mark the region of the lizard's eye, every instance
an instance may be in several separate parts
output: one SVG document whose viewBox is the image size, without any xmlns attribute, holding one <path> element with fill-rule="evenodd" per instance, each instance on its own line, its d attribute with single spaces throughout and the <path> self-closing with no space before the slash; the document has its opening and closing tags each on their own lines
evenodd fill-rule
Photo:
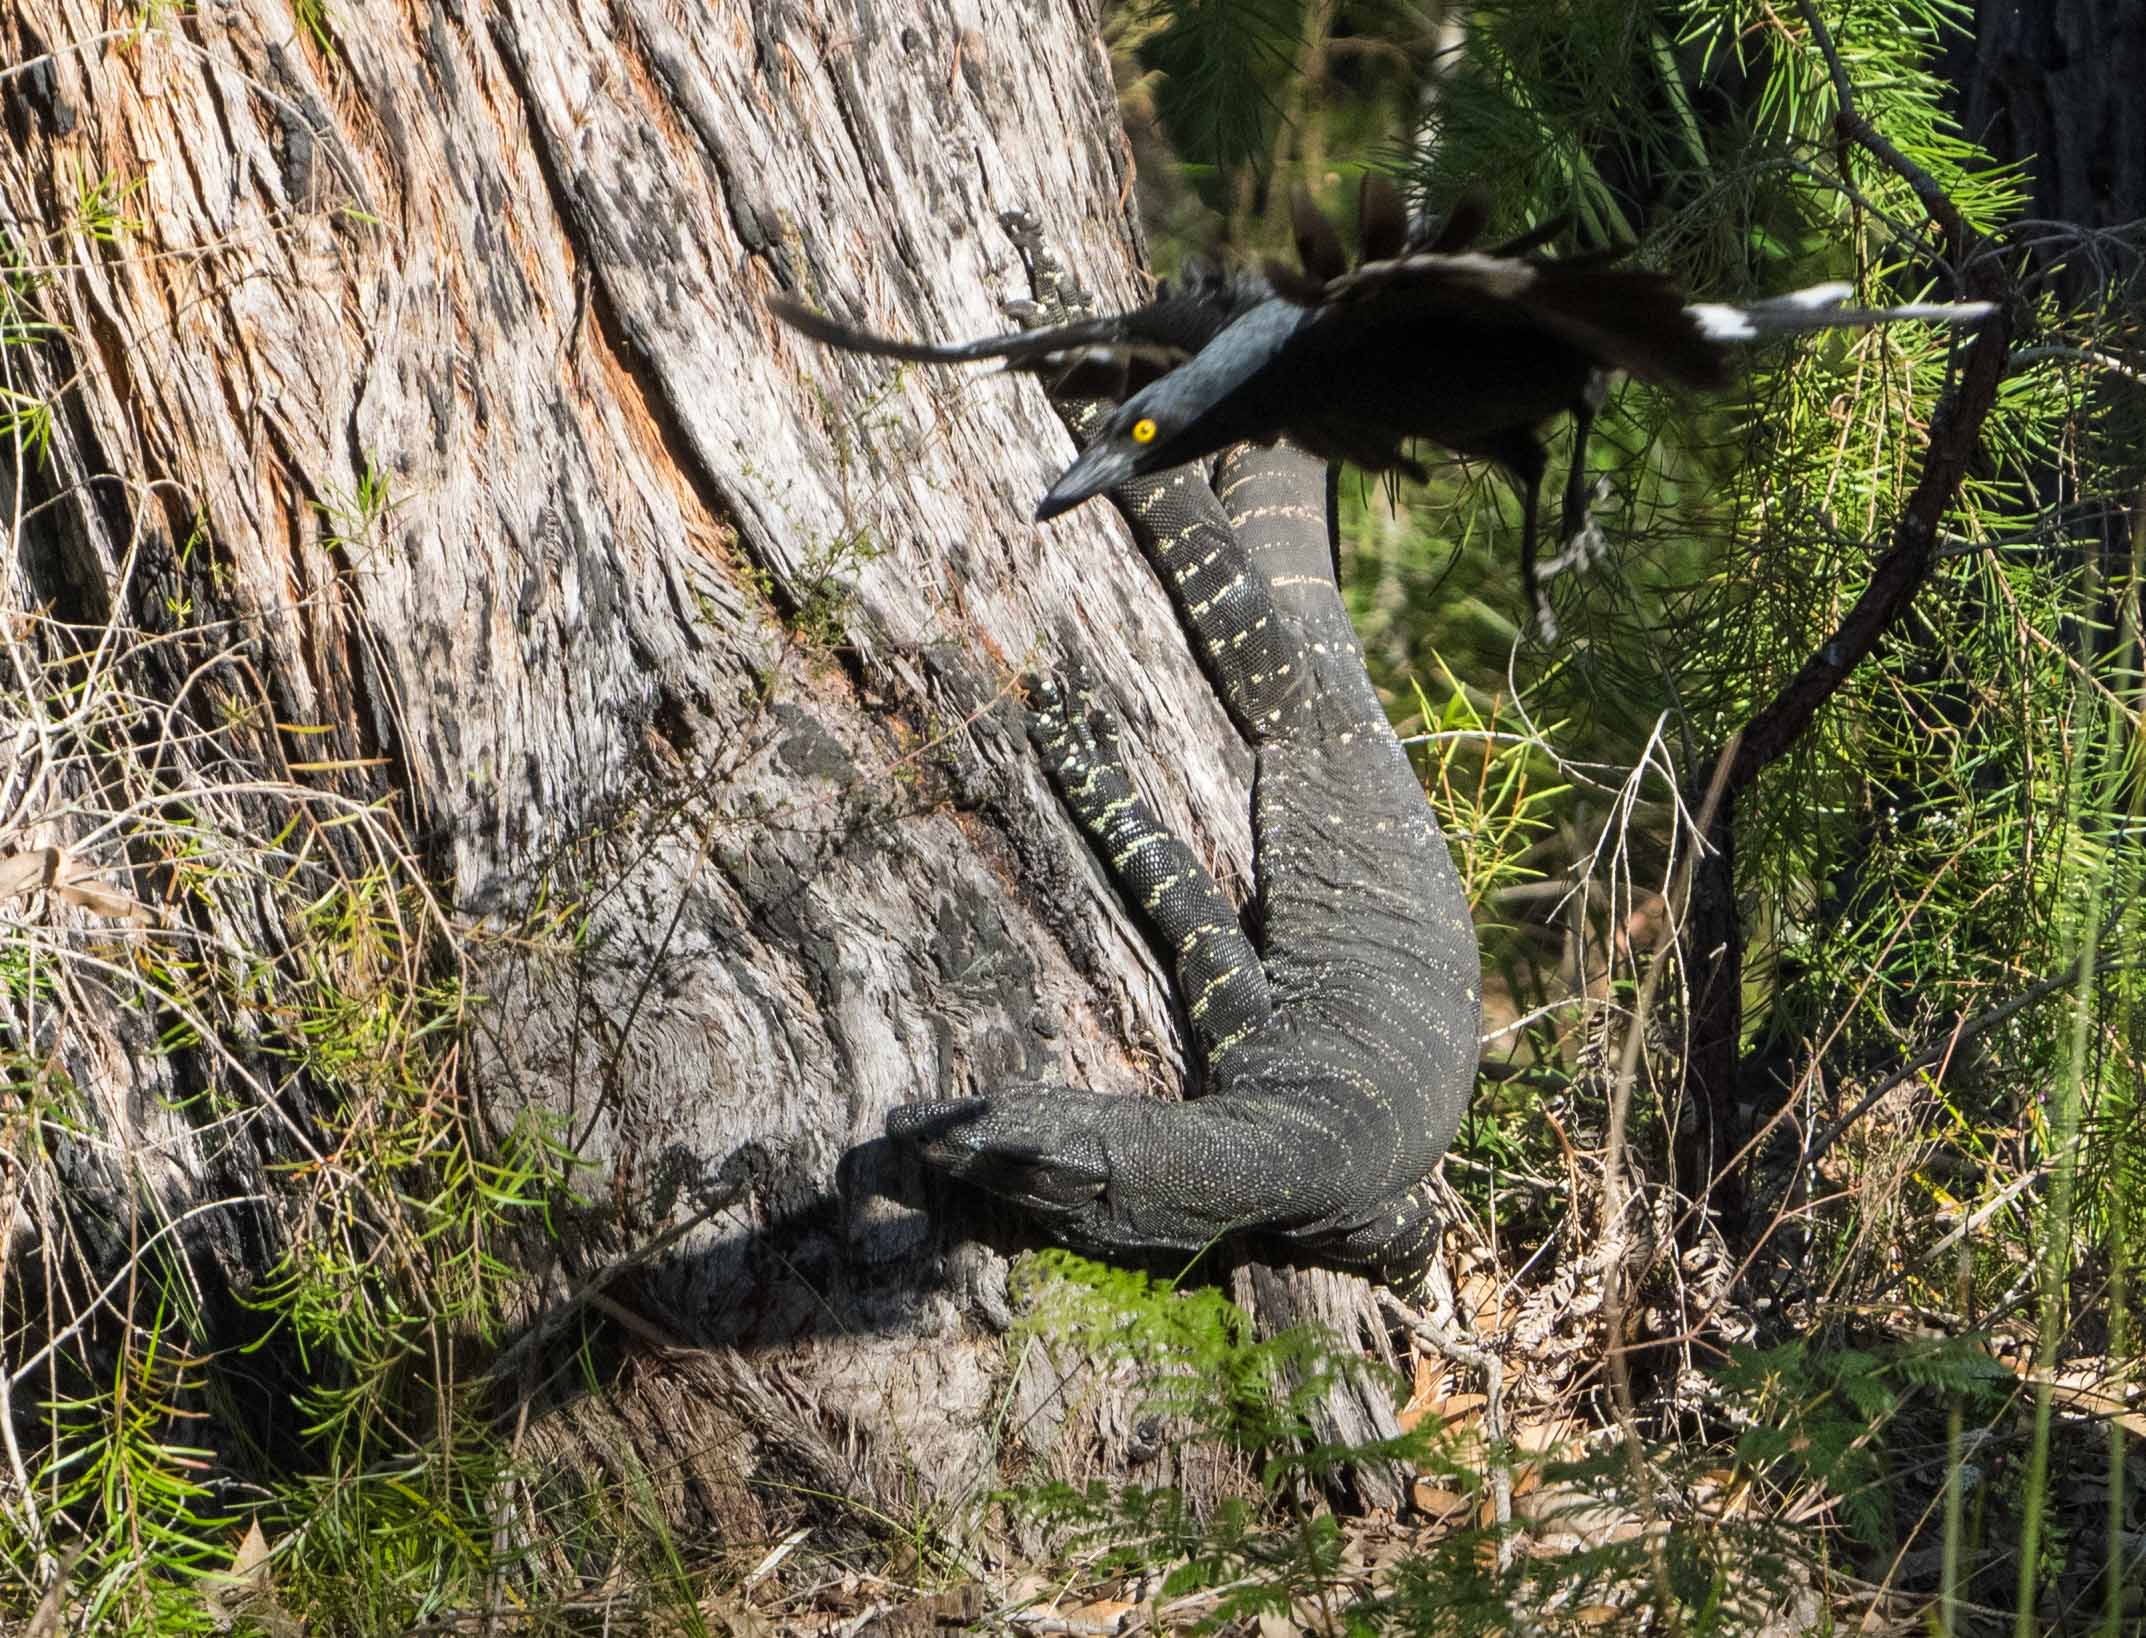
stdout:
<svg viewBox="0 0 2146 1638">
<path fill-rule="evenodd" d="M 1143 417 L 1135 422 L 1130 429 L 1130 436 L 1134 442 L 1143 445 L 1151 443 L 1156 439 L 1159 430 L 1156 422 L 1151 418 Z"/>
</svg>

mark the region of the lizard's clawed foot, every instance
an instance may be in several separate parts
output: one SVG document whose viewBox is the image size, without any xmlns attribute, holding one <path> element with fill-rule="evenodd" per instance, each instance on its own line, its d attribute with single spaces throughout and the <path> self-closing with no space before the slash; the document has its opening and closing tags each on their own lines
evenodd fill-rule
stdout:
<svg viewBox="0 0 2146 1638">
<path fill-rule="evenodd" d="M 1426 1182 L 1393 1199 L 1363 1227 L 1322 1249 L 1336 1261 L 1373 1275 L 1404 1301 L 1418 1301 L 1444 1227 L 1444 1216 L 1434 1186 Z"/>
<path fill-rule="evenodd" d="M 1002 309 L 1024 326 L 1043 327 L 1090 317 L 1090 297 L 1073 278 L 1058 257 L 1046 246 L 1038 217 L 1025 210 L 1010 210 L 1000 214 L 1000 222 L 1026 263 L 1033 299 L 1018 298 L 1002 303 Z"/>
<path fill-rule="evenodd" d="M 914 1145 L 929 1165 L 1039 1211 L 1067 1213 L 1095 1201 L 1112 1176 L 1104 1147 L 1074 1089 L 1035 1087 L 996 1096 L 900 1105 L 888 1112 L 885 1126 L 889 1138 Z"/>
<path fill-rule="evenodd" d="M 999 221 L 1004 231 L 1025 257 L 1033 257 L 1046 254 L 1043 246 L 1040 220 L 1033 212 L 1020 208 L 999 212 Z"/>
<path fill-rule="evenodd" d="M 1089 673 L 1077 662 L 1068 662 L 1062 676 L 1036 672 L 1023 680 L 1029 703 L 1027 731 L 1048 773 L 1061 779 L 1103 766 L 1116 766 L 1121 760 L 1120 727 L 1115 717 L 1101 705 Z"/>
<path fill-rule="evenodd" d="M 1600 561 L 1609 547 L 1607 537 L 1593 509 L 1605 503 L 1613 493 L 1610 479 L 1605 475 L 1597 478 L 1586 490 L 1576 518 L 1569 516 L 1564 520 L 1565 538 L 1559 552 L 1538 566 L 1538 580 L 1546 581 L 1562 573 L 1587 571 Z"/>
<path fill-rule="evenodd" d="M 1592 511 L 1612 494 L 1610 480 L 1604 475 L 1582 490 L 1576 483 L 1568 494 L 1561 547 L 1553 557 L 1528 565 L 1524 579 L 1534 617 L 1534 636 L 1545 649 L 1556 647 L 1561 631 L 1548 599 L 1546 584 L 1558 575 L 1589 570 L 1606 555 L 1609 540 Z"/>
</svg>

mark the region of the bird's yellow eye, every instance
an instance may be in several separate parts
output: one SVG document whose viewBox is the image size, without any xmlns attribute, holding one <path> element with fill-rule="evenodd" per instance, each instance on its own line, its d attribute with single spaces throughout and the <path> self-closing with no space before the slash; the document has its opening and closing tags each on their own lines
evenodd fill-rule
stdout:
<svg viewBox="0 0 2146 1638">
<path fill-rule="evenodd" d="M 1130 437 L 1137 443 L 1145 445 L 1153 442 L 1159 433 L 1157 423 L 1151 418 L 1143 417 L 1135 422 L 1130 430 Z"/>
</svg>

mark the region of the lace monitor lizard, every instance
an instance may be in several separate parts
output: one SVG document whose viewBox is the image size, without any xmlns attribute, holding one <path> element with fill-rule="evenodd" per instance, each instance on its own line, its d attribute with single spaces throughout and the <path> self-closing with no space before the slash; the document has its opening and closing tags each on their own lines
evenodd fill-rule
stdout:
<svg viewBox="0 0 2146 1638">
<path fill-rule="evenodd" d="M 1180 1103 L 1058 1085 L 1015 1085 L 980 1098 L 903 1105 L 888 1116 L 889 1136 L 915 1144 L 929 1164 L 998 1193 L 1043 1218 L 1054 1236 L 1105 1253 L 1201 1247 L 1238 1236 L 1257 1249 L 1374 1274 L 1407 1290 L 1420 1275 L 1437 1224 L 1425 1180 L 1454 1134 L 1475 1079 L 1480 977 L 1476 936 L 1459 878 L 1405 754 L 1387 722 L 1332 576 L 1324 462 L 1284 444 L 1231 450 L 1211 476 L 1202 466 L 1131 478 L 1111 491 L 1256 757 L 1254 812 L 1258 945 L 1208 872 L 1134 791 L 1112 722 L 1082 685 L 1034 684 L 1028 731 L 1061 798 L 1175 958 L 1177 984 L 1208 1071 L 1206 1096 Z M 1079 297 L 1026 218 L 1010 217 L 1044 316 L 1063 320 Z M 1110 406 L 1057 393 L 1054 402 L 1077 436 L 1093 432 Z"/>
</svg>

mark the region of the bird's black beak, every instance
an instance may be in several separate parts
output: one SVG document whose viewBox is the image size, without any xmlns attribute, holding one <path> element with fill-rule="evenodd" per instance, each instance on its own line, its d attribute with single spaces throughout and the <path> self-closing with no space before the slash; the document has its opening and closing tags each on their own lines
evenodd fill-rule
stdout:
<svg viewBox="0 0 2146 1638">
<path fill-rule="evenodd" d="M 1040 503 L 1035 514 L 1036 522 L 1046 521 L 1136 476 L 1136 457 L 1122 448 L 1106 445 L 1096 445 L 1089 448 L 1057 479 Z"/>
</svg>

